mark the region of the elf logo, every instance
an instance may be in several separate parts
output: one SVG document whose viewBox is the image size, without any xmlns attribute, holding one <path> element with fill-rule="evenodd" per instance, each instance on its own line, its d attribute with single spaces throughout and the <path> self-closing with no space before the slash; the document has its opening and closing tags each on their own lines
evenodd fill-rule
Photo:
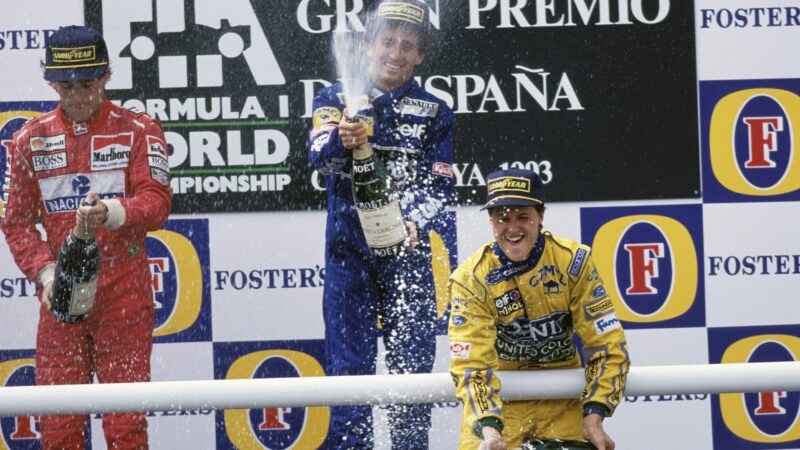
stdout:
<svg viewBox="0 0 800 450">
<path fill-rule="evenodd" d="M 398 128 L 399 134 L 404 137 L 409 138 L 421 139 L 424 135 L 427 129 L 427 124 L 416 124 L 402 123 Z"/>
<path fill-rule="evenodd" d="M 6 417 L 0 418 L 0 450 L 8 450 L 36 448 L 40 448 L 38 442 L 40 435 L 38 417 L 32 416 L 19 416 L 17 417 Z M 0 386 L 29 386 L 35 384 L 33 351 L 14 351 L 0 353 Z"/>
<path fill-rule="evenodd" d="M 226 73 L 249 73 L 256 85 L 284 85 L 285 79 L 269 43 L 249 0 L 231 0 L 224 2 L 205 0 L 155 0 L 144 2 L 131 2 L 127 0 L 102 0 L 102 12 L 113 10 L 114 14 L 103 14 L 103 30 L 115 76 L 108 84 L 109 89 L 134 89 L 136 79 L 157 75 L 159 88 L 223 87 Z"/>
<path fill-rule="evenodd" d="M 647 326 L 668 321 L 672 321 L 683 326 L 698 326 L 704 323 L 702 308 L 696 304 L 702 294 L 700 271 L 701 252 L 700 231 L 701 211 L 693 205 L 682 207 L 650 208 L 627 208 L 605 209 L 603 214 L 590 213 L 591 208 L 582 211 L 583 241 L 592 242 L 592 255 L 598 270 L 606 279 L 611 278 L 614 282 L 604 284 L 605 289 L 614 301 L 619 319 L 633 325 Z"/>
<path fill-rule="evenodd" d="M 713 398 L 714 432 L 715 448 L 723 449 L 732 448 L 762 448 L 766 444 L 772 444 L 771 448 L 797 448 L 800 444 L 800 393 L 794 392 L 776 391 L 744 394 L 738 393 L 720 394 L 718 400 Z M 709 345 L 718 347 L 719 351 L 712 348 L 712 354 L 721 352 L 720 363 L 744 363 L 797 361 L 800 356 L 800 339 L 797 326 L 763 328 L 755 330 L 750 328 L 711 329 L 709 335 Z"/>
<path fill-rule="evenodd" d="M 218 413 L 217 420 L 218 426 L 224 426 L 225 433 L 218 433 L 217 448 L 255 449 L 266 448 L 320 448 L 327 437 L 330 421 L 329 407 L 272 407 L 259 409 L 241 410 L 227 410 Z M 323 341 L 302 343 L 298 349 L 257 349 L 260 343 L 243 343 L 233 344 L 223 343 L 215 345 L 215 359 L 223 364 L 215 368 L 215 372 L 227 379 L 283 378 L 292 377 L 324 376 L 324 371 L 316 356 L 310 353 L 321 355 Z"/>
<path fill-rule="evenodd" d="M 163 229 L 148 234 L 146 244 L 151 274 L 151 282 L 156 310 L 155 327 L 153 334 L 157 342 L 189 342 L 210 340 L 210 288 L 202 281 L 208 278 L 209 265 L 208 238 L 208 220 L 170 220 Z"/>
<path fill-rule="evenodd" d="M 711 110 L 707 128 L 708 140 L 708 160 L 713 176 L 705 183 L 718 183 L 729 193 L 762 198 L 794 193 L 800 190 L 800 158 L 797 154 L 797 146 L 800 139 L 800 95 L 787 89 L 759 87 L 738 90 L 722 95 Z M 721 83 L 722 87 L 715 85 L 701 89 L 701 100 L 711 102 L 716 100 L 710 96 L 726 85 Z M 707 189 L 713 198 L 718 193 L 713 189 Z M 709 112 L 703 112 L 704 119 L 709 116 Z"/>
</svg>

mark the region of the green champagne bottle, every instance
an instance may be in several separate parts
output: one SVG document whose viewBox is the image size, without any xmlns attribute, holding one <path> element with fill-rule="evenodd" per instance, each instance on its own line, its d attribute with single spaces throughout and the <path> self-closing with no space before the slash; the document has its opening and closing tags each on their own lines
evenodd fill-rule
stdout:
<svg viewBox="0 0 800 450">
<path fill-rule="evenodd" d="M 554 439 L 548 439 L 535 439 L 523 442 L 522 450 L 596 450 L 596 447 L 592 443 L 585 441 Z"/>
<path fill-rule="evenodd" d="M 100 261 L 100 254 L 94 231 L 77 225 L 64 241 L 57 259 L 53 291 L 51 302 L 51 312 L 59 321 L 67 323 L 78 323 L 84 321 L 88 316 L 94 304 Z M 82 201 L 81 206 L 89 206 L 94 205 Z"/>
<path fill-rule="evenodd" d="M 399 199 L 392 179 L 380 158 L 374 153 L 372 147 L 367 143 L 353 150 L 352 175 L 351 179 L 353 196 L 360 223 L 368 245 L 376 257 L 383 258 L 393 257 L 402 253 L 406 247 L 408 235 L 401 209 Z M 348 120 L 359 120 L 357 117 Z"/>
</svg>

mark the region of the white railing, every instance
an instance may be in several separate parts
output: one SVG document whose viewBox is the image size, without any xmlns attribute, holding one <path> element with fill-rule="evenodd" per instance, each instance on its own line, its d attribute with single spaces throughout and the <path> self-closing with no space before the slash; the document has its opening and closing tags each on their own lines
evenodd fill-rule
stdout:
<svg viewBox="0 0 800 450">
<path fill-rule="evenodd" d="M 35 415 L 80 414 L 137 411 L 171 411 L 209 409 L 238 409 L 343 405 L 439 402 L 455 401 L 454 389 L 449 373 L 428 374 L 286 378 L 76 385 L 0 387 L 0 417 Z M 626 396 L 681 394 L 800 391 L 800 361 L 767 363 L 657 366 L 632 367 L 629 373 Z M 538 398 L 563 398 L 578 397 L 585 384 L 582 368 L 565 370 L 504 372 L 497 373 L 502 382 L 502 397 L 511 400 Z"/>
</svg>

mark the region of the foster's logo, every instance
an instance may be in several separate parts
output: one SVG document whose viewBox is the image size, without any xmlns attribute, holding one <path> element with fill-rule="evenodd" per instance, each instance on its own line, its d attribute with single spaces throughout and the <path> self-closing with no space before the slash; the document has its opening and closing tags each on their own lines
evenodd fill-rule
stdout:
<svg viewBox="0 0 800 450">
<path fill-rule="evenodd" d="M 797 155 L 797 145 L 800 134 L 800 80 L 758 82 L 760 87 L 753 87 L 756 82 L 701 82 L 701 109 L 704 150 L 704 196 L 710 201 L 753 200 L 800 200 L 800 159 Z"/>
<path fill-rule="evenodd" d="M 285 407 L 277 406 L 261 409 L 217 411 L 217 449 L 254 449 L 321 448 L 327 436 L 330 422 L 329 407 Z M 324 371 L 320 363 L 324 347 L 324 341 L 248 343 L 215 343 L 215 379 L 277 378 L 315 376 L 324 376 Z"/>
<path fill-rule="evenodd" d="M 800 392 L 775 391 L 743 394 L 738 393 L 722 394 L 712 397 L 713 436 L 715 449 L 758 449 L 763 448 L 792 449 L 800 447 Z M 709 330 L 709 354 L 711 363 L 748 363 L 798 361 L 800 357 L 800 325 L 785 326 L 718 328 Z"/>
<path fill-rule="evenodd" d="M 20 416 L 16 417 L 6 417 L 0 418 L 0 450 L 10 450 L 40 448 L 38 441 L 40 435 L 38 417 L 30 416 Z M 0 386 L 29 386 L 35 384 L 34 369 L 35 365 L 34 352 L 30 351 L 10 351 L 0 352 Z"/>
<path fill-rule="evenodd" d="M 191 342 L 211 340 L 210 311 L 209 262 L 208 220 L 188 219 L 186 220 L 169 220 L 163 229 L 148 234 L 146 246 L 152 277 L 152 285 L 156 310 L 155 330 L 153 334 L 157 342 Z"/>
<path fill-rule="evenodd" d="M 618 208 L 586 208 L 581 210 L 583 241 L 592 243 L 595 264 L 603 276 L 614 281 L 604 283 L 605 290 L 599 289 L 593 293 L 597 299 L 608 293 L 615 300 L 622 300 L 615 307 L 619 318 L 629 328 L 644 328 L 658 326 L 704 326 L 704 314 L 702 302 L 703 282 L 700 270 L 702 266 L 701 211 L 700 205 Z"/>
</svg>

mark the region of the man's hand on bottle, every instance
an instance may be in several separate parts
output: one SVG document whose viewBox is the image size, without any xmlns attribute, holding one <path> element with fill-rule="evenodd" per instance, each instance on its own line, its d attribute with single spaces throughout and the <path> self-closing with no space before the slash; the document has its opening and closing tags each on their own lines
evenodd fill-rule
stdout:
<svg viewBox="0 0 800 450">
<path fill-rule="evenodd" d="M 412 221 L 406 220 L 405 223 L 408 234 L 407 243 L 405 250 L 406 253 L 410 253 L 414 251 L 417 246 L 419 242 L 417 228 L 416 224 Z"/>
<path fill-rule="evenodd" d="M 351 150 L 360 146 L 368 142 L 367 133 L 366 129 L 362 123 L 357 121 L 355 122 L 348 122 L 348 113 L 345 109 L 343 120 L 340 122 L 338 127 L 339 131 L 339 136 L 343 146 L 347 149 Z"/>
<path fill-rule="evenodd" d="M 597 414 L 589 414 L 583 418 L 583 437 L 596 446 L 598 450 L 615 450 L 615 443 L 611 438 L 604 430 L 602 424 L 603 418 Z"/>
<path fill-rule="evenodd" d="M 51 300 L 52 298 L 54 283 L 52 282 L 48 282 L 42 289 L 41 302 L 47 311 L 51 311 L 52 306 Z"/>
<path fill-rule="evenodd" d="M 101 227 L 105 222 L 108 210 L 104 203 L 101 202 L 98 192 L 88 192 L 85 202 L 93 206 L 82 206 L 77 209 L 76 216 L 76 224 L 90 230 L 94 230 Z"/>
<path fill-rule="evenodd" d="M 502 439 L 501 433 L 497 430 L 491 427 L 483 427 L 482 430 L 483 439 L 479 445 L 477 450 L 507 450 L 507 446 Z"/>
</svg>

